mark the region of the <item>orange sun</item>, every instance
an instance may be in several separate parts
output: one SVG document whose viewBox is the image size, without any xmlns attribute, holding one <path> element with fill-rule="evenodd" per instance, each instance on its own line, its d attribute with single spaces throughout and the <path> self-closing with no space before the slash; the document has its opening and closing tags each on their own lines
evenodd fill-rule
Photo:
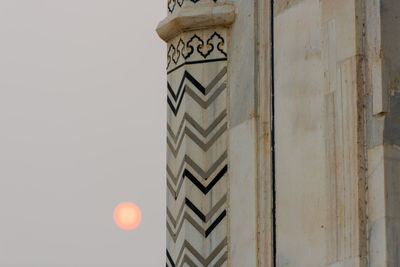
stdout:
<svg viewBox="0 0 400 267">
<path fill-rule="evenodd" d="M 137 228 L 141 221 L 141 212 L 138 206 L 132 203 L 128 202 L 125 202 L 120 204 L 115 208 L 114 213 L 114 219 L 117 225 L 121 228 L 125 230 L 131 230 Z"/>
</svg>

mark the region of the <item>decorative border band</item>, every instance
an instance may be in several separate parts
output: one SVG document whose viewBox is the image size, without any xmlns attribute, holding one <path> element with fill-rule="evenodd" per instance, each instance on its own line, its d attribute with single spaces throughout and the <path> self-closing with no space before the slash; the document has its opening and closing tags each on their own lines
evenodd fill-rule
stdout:
<svg viewBox="0 0 400 267">
<path fill-rule="evenodd" d="M 182 7 L 185 1 L 185 0 L 168 0 L 168 12 L 172 14 L 178 6 L 181 7 Z M 193 3 L 196 3 L 200 1 L 201 0 L 186 0 L 189 1 Z M 219 0 L 214 0 L 212 1 L 216 3 Z"/>
<path fill-rule="evenodd" d="M 175 46 L 172 42 L 169 46 L 167 57 L 167 70 L 173 69 L 181 65 L 188 64 L 188 59 L 193 59 L 197 62 L 201 63 L 206 60 L 209 61 L 216 61 L 227 58 L 227 52 L 223 49 L 226 47 L 225 40 L 221 34 L 214 32 L 208 38 L 204 39 L 200 38 L 197 34 L 192 35 L 186 42 L 181 37 Z"/>
<path fill-rule="evenodd" d="M 188 61 L 181 64 L 172 69 L 167 71 L 167 75 L 168 75 L 179 69 L 184 66 L 188 65 L 201 64 L 215 62 L 222 61 L 226 61 L 229 59 L 227 58 L 218 58 L 214 59 L 205 60 L 193 61 Z"/>
</svg>

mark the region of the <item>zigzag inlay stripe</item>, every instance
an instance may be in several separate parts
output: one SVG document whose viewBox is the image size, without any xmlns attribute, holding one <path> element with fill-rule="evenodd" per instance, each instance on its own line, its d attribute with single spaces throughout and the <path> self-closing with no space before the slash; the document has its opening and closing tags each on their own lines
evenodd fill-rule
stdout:
<svg viewBox="0 0 400 267">
<path fill-rule="evenodd" d="M 223 78 L 227 71 L 226 66 L 210 83 L 207 87 L 202 86 L 189 72 L 185 71 L 185 72 L 178 88 L 177 94 L 175 94 L 172 88 L 168 82 L 167 85 L 168 90 L 175 102 L 178 100 L 177 106 L 175 107 L 171 99 L 167 96 L 167 102 L 172 112 L 176 116 L 179 110 L 183 100 L 186 91 L 201 107 L 206 108 L 223 92 L 227 85 L 224 83 L 219 87 L 215 93 L 211 96 L 209 100 L 204 101 L 187 85 L 183 88 L 185 80 L 189 80 L 195 87 L 199 91 L 205 96 L 209 94 L 212 88 Z"/>
<path fill-rule="evenodd" d="M 176 219 L 172 216 L 172 214 L 168 208 L 167 209 L 167 215 L 170 220 L 172 223 L 174 228 L 176 228 L 180 223 L 180 221 L 178 225 L 178 220 L 181 221 L 181 216 L 183 212 L 185 206 L 189 207 L 204 223 L 208 223 L 209 221 L 226 202 L 227 200 L 227 195 L 225 194 L 221 199 L 221 200 L 217 202 L 214 206 L 206 215 L 198 208 L 187 198 L 185 198 L 185 203 L 182 204 L 177 216 Z"/>
<path fill-rule="evenodd" d="M 183 85 L 186 79 L 190 81 L 202 94 L 206 96 L 218 83 L 224 76 L 227 72 L 227 67 L 224 67 L 215 77 L 206 87 L 204 87 L 187 71 L 185 71 L 181 80 L 180 84 L 178 88 L 177 94 L 175 94 L 172 88 L 168 82 L 167 81 L 167 86 L 168 90 L 172 96 L 175 101 L 177 100 L 183 88 Z"/>
<path fill-rule="evenodd" d="M 188 255 L 185 255 L 183 258 L 182 262 L 180 266 L 185 266 L 185 264 L 189 265 L 191 267 L 198 267 Z M 221 257 L 213 266 L 214 267 L 218 267 L 222 265 L 222 264 L 226 262 L 228 254 L 227 250 Z M 209 265 L 203 265 L 206 266 L 211 266 Z"/>
<path fill-rule="evenodd" d="M 215 92 L 209 99 L 205 101 L 200 98 L 187 84 L 186 88 L 187 94 L 204 109 L 207 109 L 210 105 L 214 103 L 215 99 L 226 89 L 226 83 L 224 83 L 220 85 Z"/>
<path fill-rule="evenodd" d="M 189 255 L 183 252 L 186 250 L 192 254 L 203 266 L 209 266 L 212 261 L 216 259 L 216 258 L 225 247 L 227 247 L 227 238 L 226 238 L 220 242 L 211 253 L 207 258 L 203 257 L 189 242 L 185 240 L 181 248 L 177 258 L 175 262 L 174 261 L 174 266 L 178 264 L 181 260 L 184 255 Z M 182 262 L 181 266 L 183 266 L 185 262 Z M 168 249 L 167 251 L 167 255 L 169 255 Z M 221 256 L 224 257 L 224 255 Z"/>
<path fill-rule="evenodd" d="M 179 111 L 180 107 L 182 103 L 185 92 L 198 104 L 204 109 L 207 109 L 215 100 L 225 89 L 226 87 L 226 83 L 223 83 L 209 99 L 205 101 L 200 98 L 187 84 L 184 89 L 176 109 L 169 98 L 167 98 L 167 101 L 170 108 L 174 115 L 176 116 Z"/>
<path fill-rule="evenodd" d="M 176 108 L 174 106 L 169 97 L 167 98 L 167 102 L 174 115 L 176 116 L 178 112 L 183 100 L 184 94 L 186 88 L 183 89 L 183 93 L 180 98 L 180 99 Z"/>
<path fill-rule="evenodd" d="M 189 265 L 191 267 L 198 267 L 198 265 L 196 265 L 188 255 L 185 255 L 183 258 L 183 260 L 180 266 L 185 266 L 185 264 Z M 219 267 L 226 262 L 228 256 L 228 252 L 225 252 L 221 257 L 213 266 L 214 267 Z M 207 266 L 209 266 L 208 264 Z"/>
<path fill-rule="evenodd" d="M 225 110 L 221 112 L 221 113 L 207 128 L 203 128 L 187 113 L 184 115 L 176 135 L 174 133 L 170 125 L 168 123 L 167 126 L 167 130 L 169 134 L 173 140 L 176 145 L 178 138 L 181 134 L 184 127 L 184 125 L 186 129 L 185 123 L 187 123 L 192 126 L 205 138 L 225 119 L 227 115 L 227 111 Z"/>
<path fill-rule="evenodd" d="M 226 173 L 228 169 L 227 165 L 224 166 L 224 167 L 207 186 L 205 186 L 199 181 L 195 178 L 195 177 L 189 170 L 185 169 L 183 176 L 183 177 L 179 183 L 176 192 L 168 180 L 167 181 L 167 186 L 169 190 L 174 197 L 175 201 L 178 197 L 183 183 L 184 182 L 184 178 L 188 178 L 204 195 L 207 195 L 210 191 Z"/>
<path fill-rule="evenodd" d="M 167 222 L 166 226 L 168 231 L 175 243 L 177 239 L 178 238 L 184 223 L 186 221 L 198 231 L 203 237 L 207 238 L 212 232 L 226 216 L 226 210 L 224 210 L 212 224 L 207 228 L 206 229 L 196 222 L 194 218 L 189 214 L 185 212 L 181 221 L 178 227 L 177 228 L 176 232 L 173 231 L 171 227 Z"/>
<path fill-rule="evenodd" d="M 182 228 L 185 221 L 189 222 L 203 237 L 207 238 L 223 219 L 225 218 L 226 214 L 226 210 L 224 210 L 218 217 L 208 228 L 204 228 L 198 223 L 195 220 L 189 213 L 185 212 L 181 221 L 175 232 L 174 232 L 170 226 L 167 221 L 167 229 L 174 241 L 175 243 L 180 233 Z"/>
<path fill-rule="evenodd" d="M 208 266 L 218 255 L 227 245 L 227 238 L 226 238 L 219 244 L 218 244 L 211 254 L 206 258 L 203 257 L 189 242 L 185 241 L 178 255 L 176 262 L 178 264 L 180 261 L 183 255 L 188 254 L 184 253 L 185 249 L 189 251 L 193 256 L 203 264 L 203 266 Z"/>
<path fill-rule="evenodd" d="M 181 264 L 181 266 L 184 266 L 186 264 L 190 266 L 191 267 L 197 267 L 196 265 L 189 256 L 185 255 Z"/>
<path fill-rule="evenodd" d="M 177 184 L 178 180 L 181 175 L 183 175 L 183 168 L 186 164 L 196 171 L 199 176 L 205 180 L 209 180 L 208 179 L 227 158 L 227 151 L 225 151 L 213 164 L 207 171 L 204 170 L 199 166 L 187 155 L 185 155 L 184 159 L 181 164 L 177 173 L 175 175 L 167 164 L 167 173 L 171 178 L 173 180 L 175 187 Z"/>
<path fill-rule="evenodd" d="M 213 267 L 219 267 L 227 261 L 228 257 L 228 252 L 226 251 L 219 260 L 215 263 Z"/>
<path fill-rule="evenodd" d="M 184 176 L 188 178 L 192 183 L 206 195 L 218 182 L 226 173 L 228 169 L 228 167 L 226 164 L 224 167 L 216 176 L 208 185 L 209 186 L 205 186 L 198 180 L 196 178 L 190 171 L 186 169 L 184 173 Z"/>
<path fill-rule="evenodd" d="M 173 260 L 172 259 L 171 255 L 169 253 L 168 249 L 166 250 L 167 258 L 172 267 L 175 267 L 175 264 Z M 168 264 L 167 265 L 168 267 Z"/>
<path fill-rule="evenodd" d="M 196 143 L 204 152 L 207 152 L 218 140 L 226 131 L 227 129 L 227 123 L 225 123 L 207 143 L 205 143 L 198 138 L 195 133 L 190 130 L 189 128 L 185 128 L 184 134 L 181 138 L 175 150 L 171 142 L 167 138 L 167 142 L 169 150 L 174 156 L 176 158 L 179 152 L 185 136 L 189 137 L 189 139 Z"/>
</svg>

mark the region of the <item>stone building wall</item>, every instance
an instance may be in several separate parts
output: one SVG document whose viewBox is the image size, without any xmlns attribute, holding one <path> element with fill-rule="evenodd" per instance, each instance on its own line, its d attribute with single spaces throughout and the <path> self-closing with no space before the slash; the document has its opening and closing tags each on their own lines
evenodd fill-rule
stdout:
<svg viewBox="0 0 400 267">
<path fill-rule="evenodd" d="M 400 266 L 400 52 L 400 1 L 394 0 L 168 0 L 168 16 L 157 26 L 157 32 L 168 44 L 167 89 L 168 124 L 167 187 L 167 266 L 350 266 Z"/>
</svg>

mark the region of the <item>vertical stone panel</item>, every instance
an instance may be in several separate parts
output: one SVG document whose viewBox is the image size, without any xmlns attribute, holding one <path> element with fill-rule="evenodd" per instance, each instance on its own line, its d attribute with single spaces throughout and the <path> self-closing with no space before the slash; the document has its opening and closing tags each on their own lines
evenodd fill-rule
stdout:
<svg viewBox="0 0 400 267">
<path fill-rule="evenodd" d="M 328 212 L 326 232 L 327 242 L 327 263 L 336 266 L 366 266 L 366 223 L 365 192 L 366 188 L 364 168 L 365 164 L 364 145 L 364 106 L 363 57 L 364 51 L 363 44 L 364 8 L 363 1 L 349 1 L 343 0 L 335 1 L 321 0 L 323 31 L 324 36 L 323 43 L 323 52 L 325 91 L 325 115 L 326 157 L 328 186 L 327 190 L 328 196 Z"/>
<path fill-rule="evenodd" d="M 400 11 L 400 2 L 395 0 L 365 0 L 367 16 L 366 32 L 368 59 L 367 71 L 368 92 L 369 96 L 367 108 L 368 114 L 367 120 L 368 154 L 368 208 L 369 218 L 368 222 L 369 242 L 369 257 L 371 266 L 400 266 L 400 246 L 398 241 L 400 237 L 400 226 L 399 197 L 400 185 L 399 181 L 400 163 L 400 151 L 399 147 L 400 141 L 399 127 L 400 101 L 400 85 L 399 81 L 400 69 L 399 51 L 400 47 L 399 40 L 400 20 L 398 15 Z"/>
<path fill-rule="evenodd" d="M 358 141 L 357 120 L 358 116 L 357 101 L 357 79 L 356 58 L 351 58 L 338 64 L 337 69 L 337 88 L 332 92 L 326 93 L 326 152 L 328 187 L 328 222 L 327 226 L 328 262 L 333 263 L 344 261 L 358 257 L 360 253 L 360 243 L 361 239 L 360 232 L 359 190 L 358 159 Z"/>
<path fill-rule="evenodd" d="M 257 266 L 270 267 L 274 266 L 275 262 L 275 251 L 274 240 L 275 236 L 274 215 L 274 177 L 273 179 L 274 167 L 273 144 L 275 139 L 273 135 L 273 120 L 271 119 L 274 115 L 273 110 L 274 106 L 273 102 L 272 79 L 272 55 L 273 51 L 272 46 L 272 0 L 260 0 L 256 2 L 255 19 L 256 23 L 254 40 L 255 44 L 255 102 L 256 140 L 255 144 L 256 148 L 256 173 L 257 225 Z"/>
<path fill-rule="evenodd" d="M 232 26 L 230 32 L 231 40 L 229 44 L 229 48 L 232 53 L 230 57 L 229 79 L 230 87 L 230 94 L 229 98 L 230 104 L 230 126 L 233 127 L 242 123 L 251 117 L 255 110 L 255 69 L 254 71 L 255 65 L 255 30 L 254 21 L 255 7 L 254 0 L 242 1 L 244 0 L 233 0 L 232 2 L 236 4 L 238 10 L 238 14 L 234 24 Z"/>
<path fill-rule="evenodd" d="M 323 53 L 325 88 L 326 118 L 325 122 L 327 175 L 328 181 L 328 212 L 326 233 L 327 241 L 327 263 L 336 266 L 366 266 L 366 249 L 367 245 L 365 193 L 366 192 L 364 136 L 365 132 L 364 115 L 364 97 L 365 93 L 363 61 L 364 59 L 363 34 L 365 23 L 365 13 L 363 1 L 348 1 L 344 0 L 336 1 L 322 0 L 322 4 L 323 42 Z"/>
<path fill-rule="evenodd" d="M 257 266 L 257 226 L 256 193 L 255 195 L 256 181 L 255 165 L 256 159 L 254 142 L 255 128 L 255 119 L 244 122 L 230 130 L 230 157 L 229 162 L 231 163 L 230 174 L 230 243 L 230 266 L 234 267 L 247 266 Z"/>
<path fill-rule="evenodd" d="M 228 264 L 233 267 L 252 266 L 274 266 L 273 245 L 272 197 L 273 193 L 272 187 L 271 118 L 271 34 L 271 0 L 230 0 L 237 8 L 236 19 L 230 30 L 229 51 L 230 51 L 228 72 L 229 82 L 229 163 L 230 167 L 229 180 L 229 259 Z"/>
<path fill-rule="evenodd" d="M 255 143 L 254 115 L 255 111 L 255 68 L 255 27 L 254 23 L 255 15 L 255 1 L 233 0 L 238 10 L 237 18 L 230 31 L 231 38 L 229 44 L 230 54 L 229 79 L 230 86 L 229 103 L 229 128 L 230 132 L 229 145 L 230 154 L 229 161 L 231 167 L 229 189 L 229 217 L 230 221 L 229 230 L 229 266 L 235 267 L 246 266 L 257 266 L 257 250 L 256 237 L 257 233 L 256 210 L 256 197 Z"/>
<path fill-rule="evenodd" d="M 325 143 L 323 126 L 324 118 L 324 77 L 322 59 L 321 5 L 319 0 L 302 0 L 280 12 L 274 19 L 275 33 L 274 43 L 275 59 L 275 98 L 276 108 L 275 112 L 276 156 L 276 207 L 277 251 L 276 266 L 300 266 L 314 267 L 326 266 L 326 244 L 325 234 L 327 202 L 326 197 L 325 160 Z"/>
<path fill-rule="evenodd" d="M 381 28 L 382 59 L 382 83 L 388 105 L 388 109 L 385 115 L 385 120 L 383 137 L 384 149 L 385 147 L 384 160 L 385 172 L 384 174 L 386 202 L 385 221 L 386 221 L 387 255 L 387 266 L 400 266 L 400 178 L 400 125 L 400 56 L 399 52 L 400 48 L 400 38 L 399 34 L 400 28 L 400 2 L 392 0 L 381 0 L 380 6 Z"/>
<path fill-rule="evenodd" d="M 276 0 L 275 5 L 278 10 L 275 14 L 275 68 L 276 138 L 277 250 L 277 266 L 365 266 L 366 246 L 365 215 L 364 130 L 363 100 L 364 90 L 362 61 L 363 48 L 362 43 L 363 8 L 362 1 L 354 1 L 340 0 L 336 1 L 322 0 L 284 1 Z"/>
</svg>

